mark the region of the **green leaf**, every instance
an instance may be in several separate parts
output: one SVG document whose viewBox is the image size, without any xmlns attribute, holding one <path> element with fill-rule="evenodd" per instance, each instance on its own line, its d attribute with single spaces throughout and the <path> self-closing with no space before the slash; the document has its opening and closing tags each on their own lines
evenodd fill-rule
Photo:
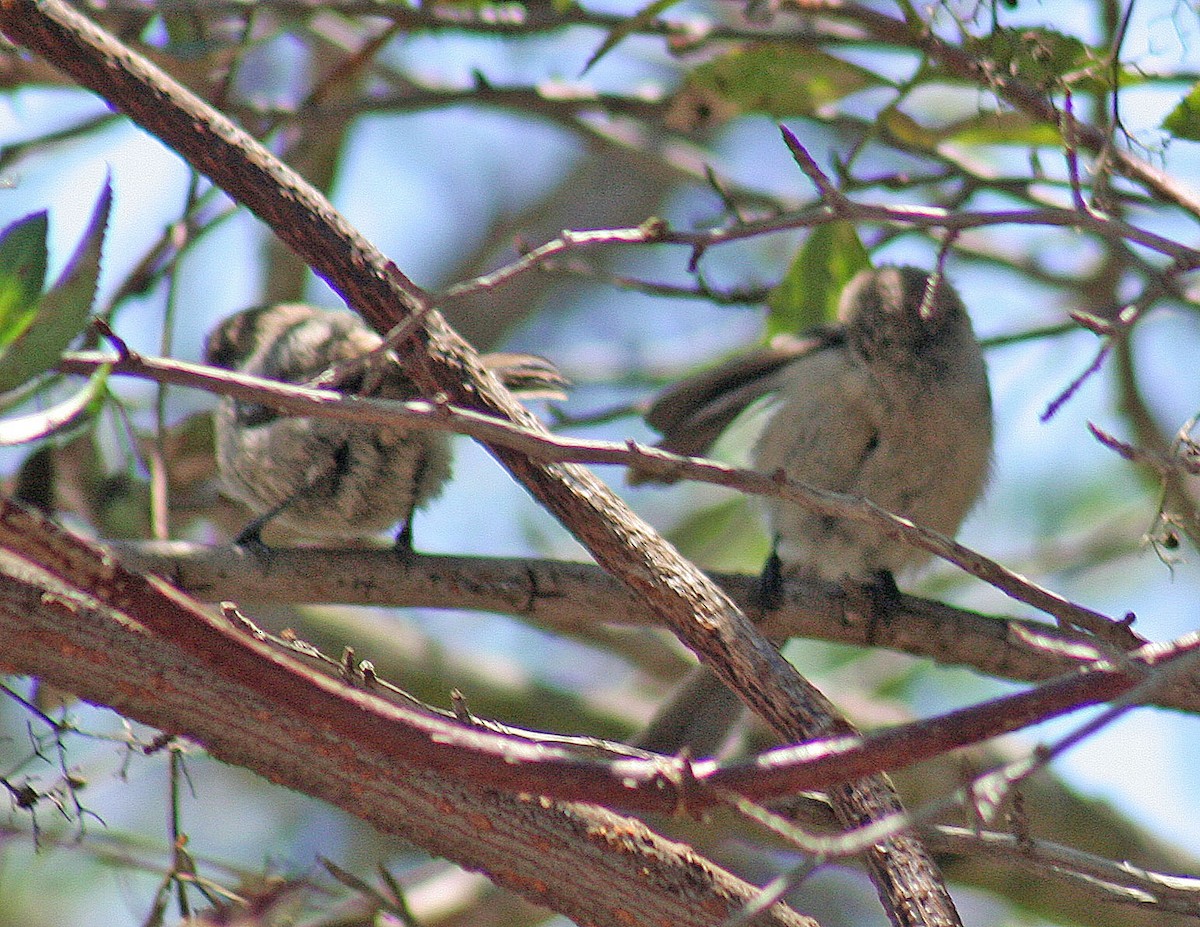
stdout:
<svg viewBox="0 0 1200 927">
<path fill-rule="evenodd" d="M 1100 88 L 1106 79 L 1104 59 L 1079 39 L 1051 29 L 1034 28 L 998 28 L 971 43 L 974 51 L 989 57 L 1002 80 L 1005 76 L 1017 77 L 1043 88 L 1060 85 L 1069 85 L 1078 89 Z"/>
<path fill-rule="evenodd" d="M 871 266 L 868 253 L 862 244 L 852 223 L 837 221 L 818 226 L 809 236 L 795 257 L 787 273 L 769 296 L 767 302 L 769 308 L 767 330 L 768 340 L 778 334 L 794 334 L 835 320 L 842 289 L 856 273 Z"/>
<path fill-rule="evenodd" d="M 583 69 L 584 74 L 607 53 L 629 35 L 648 26 L 660 15 L 681 0 L 654 0 L 650 4 L 612 29 L 599 47 L 588 60 Z"/>
<path fill-rule="evenodd" d="M 0 235 L 0 354 L 28 328 L 35 314 L 38 297 L 44 284 L 47 261 L 46 239 L 48 226 L 47 212 L 42 211 L 26 217 L 8 226 Z"/>
<path fill-rule="evenodd" d="M 912 148 L 933 151 L 941 140 L 941 136 L 937 130 L 928 128 L 906 113 L 895 107 L 887 107 L 878 114 L 876 121 L 877 126 L 888 137 L 888 141 Z"/>
<path fill-rule="evenodd" d="M 668 532 L 668 538 L 685 556 L 703 565 L 706 569 L 753 573 L 761 569 L 769 554 L 770 544 L 759 509 L 746 498 L 740 496 L 695 509 Z"/>
<path fill-rule="evenodd" d="M 37 302 L 35 309 L 36 316 L 15 341 L 8 345 L 0 358 L 0 393 L 13 389 L 51 368 L 72 340 L 87 326 L 99 276 L 103 242 L 112 199 L 111 184 L 106 181 L 83 237 L 58 280 Z"/>
<path fill-rule="evenodd" d="M 943 140 L 963 145 L 1004 145 L 1035 146 L 1057 146 L 1062 144 L 1061 134 L 1057 126 L 1029 118 L 1026 114 L 1014 111 L 1000 112 L 979 113 L 948 127 L 943 133 Z"/>
<path fill-rule="evenodd" d="M 1164 120 L 1162 126 L 1176 138 L 1193 141 L 1200 141 L 1200 83 L 1197 83 Z"/>
<path fill-rule="evenodd" d="M 1015 145 L 1024 147 L 1057 146 L 1062 144 L 1061 134 L 1057 125 L 1031 118 L 1023 112 L 988 110 L 942 125 L 930 127 L 917 122 L 913 117 L 893 107 L 883 110 L 877 117 L 876 123 L 887 139 L 911 148 L 933 151 L 945 141 L 964 146 L 975 145 Z"/>
<path fill-rule="evenodd" d="M 68 399 L 52 407 L 33 413 L 0 420 L 0 446 L 13 446 L 43 439 L 71 426 L 100 404 L 110 368 L 104 365 L 91 376 L 83 389 Z"/>
<path fill-rule="evenodd" d="M 766 114 L 775 119 L 815 115 L 820 108 L 862 89 L 884 83 L 880 76 L 821 51 L 763 41 L 742 47 L 695 68 L 688 77 L 673 104 L 672 110 L 677 120 L 681 111 L 703 112 L 718 121 L 750 113 Z"/>
</svg>

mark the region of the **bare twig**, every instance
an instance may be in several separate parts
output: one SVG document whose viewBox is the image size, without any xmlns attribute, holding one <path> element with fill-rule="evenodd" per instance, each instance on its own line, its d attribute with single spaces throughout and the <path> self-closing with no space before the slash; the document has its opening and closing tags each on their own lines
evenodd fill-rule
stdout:
<svg viewBox="0 0 1200 927">
<path fill-rule="evenodd" d="M 792 131 L 784 125 L 780 125 L 780 131 L 787 146 L 798 166 L 813 182 L 820 194 L 822 201 L 826 203 L 834 214 L 840 218 L 844 218 L 843 211 L 852 205 L 820 167 Z"/>
<path fill-rule="evenodd" d="M 1150 871 L 1125 860 L 1118 862 L 1055 843 L 1012 834 L 939 825 L 922 832 L 933 846 L 944 853 L 986 855 L 1000 862 L 1028 872 L 1039 878 L 1081 883 L 1086 890 L 1097 894 L 1105 901 L 1150 907 L 1158 911 L 1200 916 L 1200 879 L 1190 876 Z"/>
<path fill-rule="evenodd" d="M 1168 456 L 1155 452 L 1145 450 L 1127 442 L 1122 441 L 1090 422 L 1087 427 L 1100 443 L 1112 450 L 1126 460 L 1148 466 L 1164 476 L 1170 473 L 1180 471 L 1193 475 L 1200 475 L 1200 460 L 1177 454 Z"/>
<path fill-rule="evenodd" d="M 1095 357 L 1088 367 L 1071 381 L 1047 406 L 1039 417 L 1040 421 L 1045 422 L 1050 420 L 1058 411 L 1079 389 L 1088 379 L 1099 371 L 1112 349 L 1112 342 L 1107 342 L 1098 349 Z"/>
<path fill-rule="evenodd" d="M 1171 258 L 1182 272 L 1200 267 L 1200 250 L 1104 214 L 1048 206 L 1039 208 L 1006 210 L 953 210 L 919 205 L 886 205 L 855 202 L 838 194 L 836 209 L 827 202 L 783 214 L 700 231 L 685 231 L 670 228 L 660 219 L 632 228 L 566 232 L 530 251 L 517 260 L 486 275 L 449 287 L 444 294 L 449 299 L 496 288 L 544 263 L 561 259 L 565 255 L 602 247 L 655 244 L 673 244 L 689 247 L 695 255 L 722 244 L 782 232 L 808 228 L 838 220 L 921 229 L 942 229 L 949 233 L 1005 225 L 1040 226 L 1079 229 L 1112 241 L 1129 241 Z"/>
</svg>

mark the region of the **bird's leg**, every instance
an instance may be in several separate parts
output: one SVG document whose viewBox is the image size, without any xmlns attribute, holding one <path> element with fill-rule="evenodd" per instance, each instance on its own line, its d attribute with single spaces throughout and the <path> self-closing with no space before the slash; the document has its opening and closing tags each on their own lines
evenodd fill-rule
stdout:
<svg viewBox="0 0 1200 927">
<path fill-rule="evenodd" d="M 759 578 L 759 582 L 754 594 L 752 603 L 764 612 L 773 611 L 779 608 L 783 603 L 783 572 L 782 563 L 778 554 L 778 538 L 774 538 L 771 549 Z"/>
</svg>

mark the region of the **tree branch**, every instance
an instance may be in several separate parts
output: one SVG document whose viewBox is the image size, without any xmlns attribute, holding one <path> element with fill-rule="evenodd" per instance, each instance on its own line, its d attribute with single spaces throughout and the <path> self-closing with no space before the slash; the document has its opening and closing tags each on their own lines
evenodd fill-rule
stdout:
<svg viewBox="0 0 1200 927">
<path fill-rule="evenodd" d="M 461 609 L 510 614 L 543 628 L 569 633 L 605 624 L 660 627 L 662 618 L 612 577 L 592 564 L 542 559 L 494 558 L 412 554 L 399 559 L 391 548 L 272 548 L 269 566 L 244 548 L 176 542 L 107 542 L 124 562 L 138 569 L 164 577 L 183 590 L 204 600 L 230 599 L 246 605 L 312 603 Z M 1022 682 L 1040 682 L 1105 658 L 1106 649 L 1085 635 L 1027 619 L 979 614 L 920 597 L 902 595 L 875 621 L 863 620 L 838 584 L 806 579 L 785 579 L 779 605 L 759 623 L 773 639 L 797 637 L 868 647 L 883 647 L 950 666 L 966 666 L 986 675 Z M 758 576 L 715 573 L 710 576 L 743 608 L 753 608 L 760 583 Z M 1159 691 L 1151 704 L 1200 715 L 1200 692 L 1189 683 Z"/>
<path fill-rule="evenodd" d="M 539 431 L 541 427 L 481 365 L 478 357 L 429 306 L 423 293 L 333 210 L 328 201 L 236 126 L 59 0 L 0 0 L 0 29 L 98 93 L 181 154 L 197 169 L 271 225 L 273 230 L 381 333 L 414 314 L 423 322 L 410 343 L 397 349 L 415 381 L 429 396 L 443 392 L 453 401 Z M 538 463 L 518 453 L 492 447 L 493 454 L 588 548 L 598 563 L 651 602 L 671 628 L 787 742 L 854 731 L 831 703 L 793 668 L 717 587 L 661 538 L 588 471 L 572 465 Z M 935 863 L 916 838 L 900 834 L 872 847 L 867 862 L 888 915 L 896 925 L 958 925 L 959 918 Z M 902 811 L 898 796 L 886 778 L 874 777 L 834 789 L 830 795 L 844 826 L 855 827 Z"/>
<path fill-rule="evenodd" d="M 32 674 L 142 722 L 196 739 L 219 759 L 242 766 L 274 782 L 324 800 L 372 824 L 470 868 L 482 869 L 499 883 L 578 922 L 628 927 L 631 913 L 689 927 L 716 927 L 755 896 L 756 890 L 687 848 L 665 841 L 638 821 L 589 805 L 548 802 L 520 789 L 521 764 L 514 764 L 511 789 L 488 788 L 458 774 L 463 752 L 447 743 L 446 767 L 414 765 L 404 745 L 413 743 L 395 722 L 403 709 L 305 668 L 255 639 L 194 610 L 166 585 L 130 574 L 65 533 L 11 508 L 4 508 L 0 528 L 42 543 L 45 561 L 74 580 L 81 570 L 96 571 L 99 585 L 127 604 L 135 619 L 100 605 L 74 587 L 8 556 L 0 560 L 0 636 L 6 643 L 0 663 L 7 671 Z M 767 917 L 777 927 L 814 927 L 813 922 L 779 905 Z M 498 736 L 458 725 L 458 737 L 491 738 Z M 552 748 L 527 745 L 530 757 L 554 755 Z"/>
<path fill-rule="evenodd" d="M 1154 672 L 1200 650 L 1200 631 L 1171 644 L 1148 644 L 1119 664 L 1096 660 L 1033 689 L 863 737 L 852 732 L 773 750 L 747 761 L 728 764 L 662 757 L 468 719 L 464 721 L 404 697 L 388 699 L 385 684 L 351 666 L 342 666 L 341 679 L 309 670 L 239 613 L 223 623 L 164 582 L 127 570 L 96 545 L 74 536 L 19 504 L 0 499 L 0 545 L 47 575 L 9 564 L 0 594 L 24 597 L 39 594 L 62 634 L 74 633 L 80 610 L 101 621 L 105 609 L 135 618 L 139 630 L 180 656 L 143 665 L 138 677 L 192 690 L 199 684 L 175 681 L 181 659 L 188 661 L 186 676 L 208 675 L 216 687 L 237 687 L 253 702 L 289 705 L 308 733 L 276 758 L 276 763 L 299 762 L 306 749 L 319 750 L 327 737 L 376 754 L 406 769 L 492 788 L 668 813 L 678 809 L 703 810 L 721 801 L 711 788 L 758 800 L 776 798 L 907 765 L 1037 723 L 1097 701 L 1126 697 L 1138 689 L 1152 693 L 1163 673 Z M 170 705 L 154 696 L 154 682 L 133 703 L 128 694 L 106 703 L 167 731 L 183 730 L 207 745 L 218 757 L 227 757 L 229 733 L 164 714 Z M 42 673 L 64 643 L 39 637 L 15 607 L 7 622 L 39 653 L 21 647 L 5 658 L 17 671 Z M 87 657 L 101 663 L 113 657 L 112 649 L 137 650 L 132 642 L 114 635 L 102 653 Z M 73 679 L 56 665 L 45 677 L 57 685 L 76 689 Z M 80 694 L 91 699 L 97 695 L 84 680 Z M 312 650 L 300 645 L 292 651 L 311 656 Z M 271 726 L 247 715 L 247 723 Z"/>
</svg>

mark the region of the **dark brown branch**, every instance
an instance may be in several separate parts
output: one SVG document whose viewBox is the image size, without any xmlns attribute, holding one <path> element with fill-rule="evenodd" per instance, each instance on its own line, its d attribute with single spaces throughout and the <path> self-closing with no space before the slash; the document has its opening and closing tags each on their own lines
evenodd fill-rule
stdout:
<svg viewBox="0 0 1200 927">
<path fill-rule="evenodd" d="M 308 669 L 217 619 L 199 613 L 164 584 L 128 573 L 81 542 L 19 509 L 4 508 L 0 532 L 21 532 L 23 547 L 39 546 L 38 558 L 74 580 L 91 572 L 98 588 L 137 611 L 139 621 L 109 609 L 42 571 L 5 555 L 0 558 L 0 667 L 9 672 L 34 674 L 89 701 L 110 706 L 132 718 L 197 740 L 219 759 L 245 767 L 274 782 L 330 802 L 389 834 L 395 834 L 489 876 L 538 904 L 550 906 L 578 922 L 628 927 L 632 913 L 687 927 L 715 927 L 755 896 L 757 890 L 679 845 L 663 840 L 639 822 L 590 805 L 553 803 L 525 792 L 521 762 L 513 765 L 512 788 L 487 787 L 462 774 L 458 764 L 472 753 L 450 746 L 445 757 L 458 756 L 447 769 L 412 762 L 428 752 L 407 753 L 417 729 L 397 722 L 402 715 L 420 723 L 417 715 Z M 768 916 L 775 927 L 814 927 L 813 922 L 779 905 Z M 456 724 L 441 733 L 478 742 L 497 736 Z M 504 739 L 532 759 L 554 756 L 557 751 Z"/>
<path fill-rule="evenodd" d="M 225 118 L 59 0 L 0 0 L 0 29 L 98 93 L 181 154 L 194 167 L 257 215 L 379 331 L 386 332 L 406 317 L 429 310 L 423 293 L 339 216 L 325 198 Z M 787 742 L 853 731 L 829 701 L 789 664 L 724 594 L 587 471 L 572 465 L 538 463 L 519 453 L 493 447 L 493 453 L 528 490 L 578 538 L 600 564 L 649 601 L 676 633 Z M 537 430 L 541 427 L 482 366 L 476 353 L 447 326 L 440 313 L 426 312 L 419 333 L 401 354 L 416 382 L 430 395 L 442 392 L 454 402 Z M 894 924 L 956 925 L 960 921 L 935 863 L 915 837 L 901 834 L 872 847 L 867 860 L 882 902 Z M 886 778 L 874 778 L 833 790 L 830 797 L 844 826 L 854 827 L 902 811 L 898 796 Z"/>
<path fill-rule="evenodd" d="M 501 733 L 404 702 L 388 701 L 307 668 L 247 628 L 213 616 L 163 582 L 126 569 L 99 548 L 13 502 L 0 500 L 0 545 L 55 577 L 70 593 L 43 597 L 64 634 L 80 609 L 99 614 L 103 607 L 136 618 L 143 630 L 188 660 L 188 676 L 202 674 L 223 685 L 240 687 L 252 702 L 286 704 L 308 732 L 295 749 L 320 749 L 320 743 L 341 743 L 372 752 L 401 768 L 485 787 L 668 813 L 683 806 L 696 811 L 720 802 L 707 785 L 759 800 L 832 785 L 889 768 L 899 768 L 1030 725 L 1095 702 L 1115 698 L 1146 682 L 1148 672 L 1200 647 L 1200 631 L 1176 643 L 1146 645 L 1118 667 L 1100 660 L 1031 690 L 863 737 L 847 734 L 777 750 L 730 766 L 665 758 L 633 759 L 617 754 L 596 760 L 596 750 L 577 751 L 532 733 Z M 145 692 L 135 704 L 125 697 L 109 704 L 168 731 L 183 729 L 219 756 L 227 756 L 226 734 L 162 717 L 163 705 Z M 10 568 L 0 583 L 10 594 L 33 595 L 38 581 Z M 58 651 L 39 656 L 22 649 L 6 658 L 17 671 L 42 673 L 25 662 L 51 661 Z M 170 679 L 175 671 L 162 664 L 144 663 L 139 678 Z M 47 678 L 69 688 L 78 684 L 56 667 Z M 27 623 L 16 613 L 7 621 L 22 634 L 30 634 Z M 101 662 L 113 654 L 94 655 Z"/>
<path fill-rule="evenodd" d="M 188 593 L 210 602 L 225 597 L 245 604 L 314 603 L 464 609 L 505 613 L 566 633 L 595 626 L 599 619 L 610 625 L 661 626 L 661 617 L 611 577 L 593 564 L 542 559 L 492 558 L 414 554 L 405 558 L 403 570 L 397 570 L 395 553 L 390 549 L 273 548 L 269 567 L 242 547 L 212 547 L 183 542 L 118 542 L 110 544 L 123 561 L 138 569 L 163 576 Z M 879 621 L 868 621 L 855 614 L 840 585 L 812 580 L 785 580 L 778 607 L 759 625 L 774 638 L 800 637 L 867 647 L 881 647 L 1019 682 L 1041 682 L 1104 658 L 1104 649 L 1083 635 L 1027 619 L 983 615 L 903 594 Z M 710 574 L 743 609 L 753 607 L 761 580 L 754 575 Z M 1200 690 L 1189 683 L 1160 691 L 1150 704 L 1200 715 Z"/>
</svg>

